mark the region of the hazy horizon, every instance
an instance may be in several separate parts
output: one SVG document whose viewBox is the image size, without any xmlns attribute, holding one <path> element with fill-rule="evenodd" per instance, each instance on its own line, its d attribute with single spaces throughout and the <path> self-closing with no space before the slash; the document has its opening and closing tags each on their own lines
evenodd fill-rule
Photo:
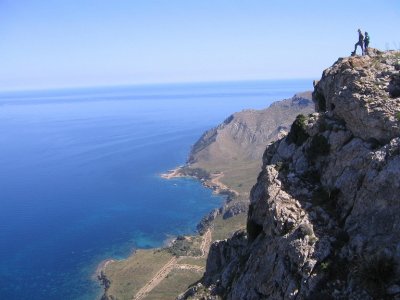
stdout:
<svg viewBox="0 0 400 300">
<path fill-rule="evenodd" d="M 322 3 L 315 0 L 300 2 L 255 0 L 243 3 L 224 0 L 216 2 L 207 0 L 201 2 L 173 1 L 129 1 L 111 2 L 103 0 L 62 0 L 55 2 L 34 0 L 21 2 L 6 0 L 0 2 L 0 17 L 2 21 L 0 28 L 0 90 L 21 90 L 174 83 L 240 81 L 254 80 L 319 78 L 321 72 L 340 57 L 349 55 L 357 39 L 357 28 L 370 32 L 372 47 L 383 49 L 400 49 L 400 38 L 394 35 L 394 28 L 400 28 L 400 4 L 397 0 L 373 1 L 327 1 Z"/>
<path fill-rule="evenodd" d="M 311 91 L 312 81 L 318 78 L 272 78 L 268 79 L 257 79 L 235 80 L 194 81 L 166 82 L 157 82 L 122 84 L 112 84 L 90 85 L 82 85 L 60 86 L 49 87 L 27 88 L 5 89 L 0 89 L 0 96 L 11 94 L 25 93 L 34 92 L 49 92 L 81 90 L 104 89 L 132 88 L 139 87 L 175 86 L 186 85 L 205 85 L 214 84 L 216 85 L 221 84 L 246 83 L 246 82 L 251 83 L 251 82 L 258 83 L 266 82 L 299 81 L 310 81 L 310 89 Z M 297 92 L 303 92 L 302 90 Z"/>
</svg>

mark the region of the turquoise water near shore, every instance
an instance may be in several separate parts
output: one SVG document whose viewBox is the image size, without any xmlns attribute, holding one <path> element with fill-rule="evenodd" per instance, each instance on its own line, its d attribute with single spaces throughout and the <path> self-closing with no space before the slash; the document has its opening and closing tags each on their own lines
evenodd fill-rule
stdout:
<svg viewBox="0 0 400 300">
<path fill-rule="evenodd" d="M 204 131 L 220 123 L 233 112 L 248 108 L 264 108 L 274 101 L 290 97 L 297 92 L 311 89 L 311 80 L 290 80 L 286 81 L 269 81 L 157 85 L 0 93 L 0 296 L 5 299 L 95 299 L 101 291 L 97 282 L 90 279 L 98 263 L 107 258 L 124 258 L 136 248 L 160 247 L 170 236 L 193 233 L 196 225 L 204 214 L 221 204 L 223 200 L 194 180 L 182 178 L 170 180 L 160 179 L 159 174 L 184 163 L 191 146 Z"/>
</svg>

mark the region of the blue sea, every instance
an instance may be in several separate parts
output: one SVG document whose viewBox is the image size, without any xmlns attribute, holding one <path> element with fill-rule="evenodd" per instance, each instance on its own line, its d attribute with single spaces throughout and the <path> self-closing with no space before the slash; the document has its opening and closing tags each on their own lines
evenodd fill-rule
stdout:
<svg viewBox="0 0 400 300">
<path fill-rule="evenodd" d="M 98 264 L 106 258 L 125 258 L 136 248 L 160 247 L 171 236 L 193 233 L 202 216 L 222 203 L 223 197 L 214 195 L 194 179 L 163 180 L 159 174 L 185 163 L 190 148 L 204 131 L 220 123 L 233 112 L 248 108 L 264 108 L 276 100 L 291 97 L 294 93 L 311 89 L 311 80 L 288 80 L 284 81 L 268 81 L 151 85 L 0 93 L 0 298 L 9 300 L 64 299 L 97 299 L 103 290 L 92 277 Z"/>
</svg>

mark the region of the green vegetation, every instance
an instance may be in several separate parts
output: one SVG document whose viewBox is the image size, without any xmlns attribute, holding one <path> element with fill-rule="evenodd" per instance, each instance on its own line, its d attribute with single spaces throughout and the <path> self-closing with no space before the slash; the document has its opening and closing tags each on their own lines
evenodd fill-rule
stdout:
<svg viewBox="0 0 400 300">
<path fill-rule="evenodd" d="M 194 164 L 193 167 L 205 169 L 210 174 L 218 173 L 222 172 L 224 175 L 220 178 L 220 182 L 244 196 L 248 196 L 250 191 L 252 187 L 255 183 L 261 167 L 261 158 L 253 161 L 245 160 L 231 160 L 227 162 L 221 163 L 210 162 L 203 161 L 199 163 Z"/>
<path fill-rule="evenodd" d="M 317 102 L 318 107 L 318 111 L 323 112 L 327 111 L 326 110 L 326 100 L 324 96 L 324 95 L 319 92 L 315 92 L 314 95 L 314 97 Z"/>
<path fill-rule="evenodd" d="M 174 244 L 168 248 L 152 250 L 139 250 L 125 260 L 112 262 L 108 264 L 104 272 L 105 278 L 111 282 L 107 294 L 118 299 L 131 299 L 144 285 L 150 281 L 161 268 L 175 256 L 190 255 L 187 257 L 183 257 L 177 261 L 177 266 L 182 265 L 191 265 L 192 269 L 173 269 L 146 297 L 146 299 L 173 299 L 190 285 L 197 281 L 201 278 L 203 271 L 192 268 L 201 267 L 205 268 L 207 256 L 200 257 L 201 253 L 200 247 L 202 243 L 203 237 L 202 236 L 178 237 Z M 225 239 L 238 230 L 243 229 L 248 214 L 243 213 L 224 220 L 221 215 L 214 220 L 212 230 L 212 241 Z"/>
<path fill-rule="evenodd" d="M 112 295 L 118 299 L 132 299 L 135 294 L 174 256 L 167 251 L 157 249 L 159 250 L 139 250 L 133 255 L 132 255 L 125 260 L 112 262 L 108 264 L 104 273 L 111 283 L 111 284 L 107 294 Z"/>
<path fill-rule="evenodd" d="M 186 264 L 198 266 L 203 267 L 207 266 L 206 265 L 206 261 L 207 257 L 196 258 L 190 257 L 186 257 L 179 260 L 179 264 Z"/>
<path fill-rule="evenodd" d="M 217 217 L 214 221 L 214 224 L 212 232 L 212 237 L 213 241 L 226 239 L 226 238 L 230 237 L 233 233 L 239 230 L 245 229 L 246 219 L 247 221 L 247 215 L 246 213 L 242 213 L 226 219 L 223 219 L 221 215 Z"/>
<path fill-rule="evenodd" d="M 330 265 L 330 262 L 322 262 L 321 265 L 321 269 L 324 270 L 324 271 L 328 269 Z"/>
<path fill-rule="evenodd" d="M 182 170 L 183 173 L 187 176 L 192 176 L 197 178 L 206 179 L 210 179 L 210 173 L 205 170 L 201 168 L 192 168 L 184 167 Z"/>
<path fill-rule="evenodd" d="M 199 280 L 202 276 L 203 272 L 197 272 L 193 270 L 186 270 L 174 269 L 169 273 L 167 277 L 148 294 L 145 299 L 148 300 L 170 300 L 176 299 L 177 295 L 178 295 L 184 291 L 193 283 Z"/>
<path fill-rule="evenodd" d="M 309 136 L 306 131 L 305 129 L 306 127 L 305 123 L 307 118 L 303 115 L 301 114 L 296 117 L 296 119 L 293 124 L 292 123 L 291 129 L 287 137 L 287 140 L 289 144 L 294 143 L 298 146 L 300 146 L 306 141 Z"/>
<path fill-rule="evenodd" d="M 181 256 L 200 256 L 202 253 L 200 249 L 200 246 L 202 241 L 202 237 L 197 235 L 198 236 L 178 236 L 176 240 L 174 241 L 170 247 L 166 248 L 166 250 L 170 252 L 173 255 L 178 257 Z"/>
<path fill-rule="evenodd" d="M 396 119 L 400 122 L 400 112 L 396 112 L 395 117 L 396 115 Z"/>
<path fill-rule="evenodd" d="M 318 135 L 313 136 L 309 147 L 307 150 L 307 155 L 309 159 L 313 159 L 321 155 L 325 155 L 329 154 L 330 148 L 330 146 L 326 137 L 320 134 L 316 134 Z"/>
</svg>

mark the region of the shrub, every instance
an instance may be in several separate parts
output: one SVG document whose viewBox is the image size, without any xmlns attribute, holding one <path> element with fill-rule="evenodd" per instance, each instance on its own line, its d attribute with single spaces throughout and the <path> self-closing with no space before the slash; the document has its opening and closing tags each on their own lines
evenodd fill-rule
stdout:
<svg viewBox="0 0 400 300">
<path fill-rule="evenodd" d="M 283 161 L 280 161 L 276 163 L 275 168 L 278 172 L 283 172 L 281 173 L 286 174 L 289 170 L 289 165 L 288 163 Z"/>
<path fill-rule="evenodd" d="M 301 114 L 296 117 L 296 118 L 291 127 L 291 129 L 287 137 L 287 140 L 289 144 L 294 143 L 298 146 L 300 146 L 306 141 L 309 136 L 306 131 L 305 128 L 306 124 L 305 126 L 306 117 Z"/>
<path fill-rule="evenodd" d="M 326 110 L 326 100 L 323 94 L 319 92 L 315 92 L 314 97 L 314 98 L 317 103 L 318 109 L 316 110 L 323 112 L 327 111 Z"/>
<path fill-rule="evenodd" d="M 317 134 L 312 139 L 309 147 L 307 151 L 307 154 L 310 159 L 314 158 L 321 155 L 326 155 L 328 154 L 330 150 L 330 146 L 327 139 L 323 135 Z"/>
<path fill-rule="evenodd" d="M 321 269 L 323 270 L 327 270 L 329 268 L 330 262 L 328 261 L 326 262 L 322 262 L 321 265 Z"/>
<path fill-rule="evenodd" d="M 395 115 L 397 120 L 400 121 L 400 112 L 396 112 L 396 114 Z"/>
</svg>

